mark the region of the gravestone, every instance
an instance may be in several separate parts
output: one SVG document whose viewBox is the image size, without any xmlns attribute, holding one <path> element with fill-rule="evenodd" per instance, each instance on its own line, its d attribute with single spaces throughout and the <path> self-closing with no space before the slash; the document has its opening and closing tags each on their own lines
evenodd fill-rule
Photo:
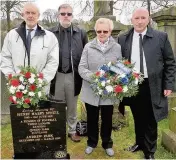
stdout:
<svg viewBox="0 0 176 160">
<path fill-rule="evenodd" d="M 4 124 L 6 124 L 10 122 L 10 118 L 9 114 L 10 112 L 9 108 L 10 102 L 8 98 L 9 98 L 9 97 L 6 84 L 7 82 L 3 73 L 0 72 L 1 84 L 1 90 L 0 94 L 1 98 L 0 103 L 1 101 L 0 105 L 1 103 L 1 122 L 2 126 Z"/>
<path fill-rule="evenodd" d="M 39 103 L 37 107 L 23 108 L 18 108 L 13 103 L 10 107 L 10 111 L 12 131 L 13 142 L 14 152 L 14 159 L 62 159 L 67 157 L 66 134 L 66 103 L 62 101 L 44 101 Z"/>
<path fill-rule="evenodd" d="M 167 32 L 168 36 L 169 39 L 172 47 L 175 59 L 176 59 L 176 6 L 172 6 L 172 7 L 165 9 L 163 9 L 151 15 L 152 19 L 157 23 L 158 29 L 158 30 L 162 31 Z M 176 81 L 175 83 L 175 87 L 174 91 L 176 92 Z M 175 78 L 176 80 L 176 76 L 175 74 Z"/>
<path fill-rule="evenodd" d="M 158 30 L 167 32 L 174 54 L 174 55 L 176 59 L 176 6 L 173 6 L 167 9 L 163 9 L 151 15 L 152 19 L 157 22 Z M 169 111 L 169 129 L 162 132 L 162 144 L 165 148 L 174 153 L 176 153 L 176 126 L 175 128 L 176 121 L 175 116 L 176 118 L 176 93 L 168 97 Z M 175 83 L 175 87 L 174 91 L 176 91 L 176 80 Z M 175 77 L 176 79 L 176 74 Z"/>
</svg>

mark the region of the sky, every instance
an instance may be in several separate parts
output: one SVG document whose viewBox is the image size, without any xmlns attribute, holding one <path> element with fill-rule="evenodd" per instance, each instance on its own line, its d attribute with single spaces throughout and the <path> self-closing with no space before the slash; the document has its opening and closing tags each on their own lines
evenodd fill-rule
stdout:
<svg viewBox="0 0 176 160">
<path fill-rule="evenodd" d="M 42 13 L 47 9 L 56 9 L 57 10 L 59 6 L 60 5 L 68 1 L 64 0 L 36 0 L 35 2 L 39 8 L 41 13 Z"/>
<path fill-rule="evenodd" d="M 74 5 L 75 1 L 81 1 L 79 0 L 72 0 L 74 1 L 70 0 L 35 0 L 35 2 L 39 8 L 40 9 L 40 13 L 41 13 L 40 19 L 42 19 L 42 14 L 45 10 L 49 9 L 53 9 L 57 10 L 60 5 L 64 3 L 68 3 L 72 5 L 73 3 Z M 121 21 L 122 23 L 127 24 L 128 24 L 128 20 L 129 21 L 126 17 L 126 16 L 122 14 L 123 15 L 119 16 L 116 14 L 117 15 L 116 18 L 116 19 Z M 75 15 L 79 13 L 80 13 L 81 9 L 80 5 L 78 8 L 77 6 L 77 8 L 73 10 L 73 15 Z M 91 18 L 93 17 L 84 16 L 79 18 L 83 18 L 86 22 L 87 21 Z M 93 16 L 93 13 L 92 14 Z"/>
</svg>

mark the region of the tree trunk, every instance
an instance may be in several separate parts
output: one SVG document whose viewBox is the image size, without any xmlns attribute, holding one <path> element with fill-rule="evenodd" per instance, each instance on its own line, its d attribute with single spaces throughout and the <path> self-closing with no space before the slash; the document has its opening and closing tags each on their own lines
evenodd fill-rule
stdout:
<svg viewBox="0 0 176 160">
<path fill-rule="evenodd" d="M 147 0 L 147 4 L 149 15 L 149 17 L 151 13 L 149 12 L 151 12 L 150 7 L 151 9 L 151 1 L 149 0 Z M 151 26 L 151 22 L 150 20 L 148 25 Z"/>
<path fill-rule="evenodd" d="M 6 12 L 7 16 L 7 30 L 10 31 L 11 27 L 10 14 L 10 12 L 8 11 Z"/>
</svg>

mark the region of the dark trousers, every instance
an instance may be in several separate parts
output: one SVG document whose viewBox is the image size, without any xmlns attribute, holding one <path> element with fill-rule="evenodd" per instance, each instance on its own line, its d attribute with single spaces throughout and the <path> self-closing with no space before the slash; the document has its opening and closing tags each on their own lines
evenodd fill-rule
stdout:
<svg viewBox="0 0 176 160">
<path fill-rule="evenodd" d="M 148 79 L 144 79 L 146 80 L 139 86 L 139 91 L 138 96 L 130 98 L 126 103 L 125 101 L 121 104 L 119 105 L 125 105 L 125 104 L 130 106 L 133 115 L 135 127 L 136 144 L 140 145 L 143 149 L 144 154 L 146 155 L 150 154 L 154 154 L 156 150 L 157 146 L 157 123 L 154 116 L 151 100 L 151 96 L 150 91 Z"/>
<path fill-rule="evenodd" d="M 87 114 L 87 132 L 88 136 L 87 145 L 94 148 L 97 146 L 99 137 L 99 124 L 98 126 L 99 118 L 99 112 L 101 108 L 101 129 L 100 134 L 102 141 L 102 146 L 104 149 L 111 148 L 112 148 L 113 142 L 111 138 L 112 126 L 112 119 L 113 109 L 113 105 L 102 105 L 98 107 L 97 106 L 93 106 L 89 104 L 86 103 L 85 106 L 86 106 Z"/>
</svg>

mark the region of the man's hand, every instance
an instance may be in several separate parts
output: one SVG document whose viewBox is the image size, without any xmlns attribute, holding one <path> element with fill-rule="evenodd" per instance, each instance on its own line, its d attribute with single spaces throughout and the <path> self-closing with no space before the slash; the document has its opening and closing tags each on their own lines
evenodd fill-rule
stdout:
<svg viewBox="0 0 176 160">
<path fill-rule="evenodd" d="M 164 95 L 165 97 L 169 96 L 172 92 L 172 90 L 164 90 Z"/>
</svg>

